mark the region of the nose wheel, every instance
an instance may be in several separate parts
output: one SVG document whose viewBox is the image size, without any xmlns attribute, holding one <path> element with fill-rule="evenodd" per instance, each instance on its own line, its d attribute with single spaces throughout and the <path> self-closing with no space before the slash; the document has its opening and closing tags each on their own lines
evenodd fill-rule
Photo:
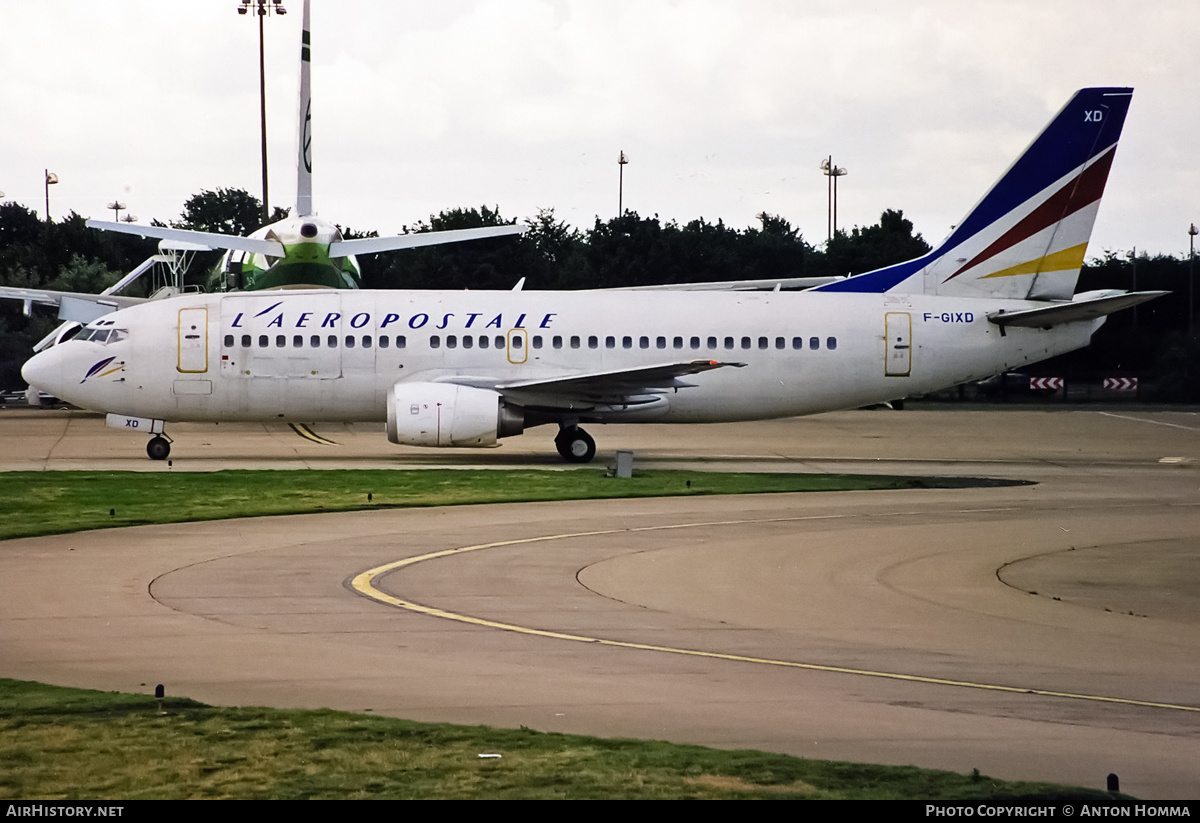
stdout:
<svg viewBox="0 0 1200 823">
<path fill-rule="evenodd" d="M 146 448 L 149 458 L 153 460 L 165 460 L 169 456 L 171 447 L 169 440 L 162 436 L 154 436 L 148 443 Z"/>
<path fill-rule="evenodd" d="M 595 440 L 582 429 L 576 426 L 563 426 L 555 439 L 556 448 L 565 461 L 572 463 L 588 463 L 594 458 L 596 451 Z"/>
</svg>

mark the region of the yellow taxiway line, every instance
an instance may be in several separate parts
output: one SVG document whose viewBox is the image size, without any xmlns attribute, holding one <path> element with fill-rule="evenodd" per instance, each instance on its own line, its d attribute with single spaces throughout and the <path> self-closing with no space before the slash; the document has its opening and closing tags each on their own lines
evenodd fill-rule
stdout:
<svg viewBox="0 0 1200 823">
<path fill-rule="evenodd" d="M 965 681 L 908 674 L 860 669 L 631 642 L 544 630 L 451 612 L 395 597 L 375 587 L 375 580 L 388 573 L 423 562 L 485 549 L 613 534 L 730 525 L 764 521 L 732 520 L 603 530 L 539 536 L 471 545 L 422 554 L 369 569 L 355 576 L 351 582 L 353 588 L 365 596 L 384 604 L 414 612 L 464 623 L 534 636 L 615 647 L 806 670 L 1020 694 L 1025 694 L 1189 712 L 1200 712 L 1200 707 L 1115 697 Z M 842 515 L 778 518 L 766 522 L 838 518 Z"/>
</svg>

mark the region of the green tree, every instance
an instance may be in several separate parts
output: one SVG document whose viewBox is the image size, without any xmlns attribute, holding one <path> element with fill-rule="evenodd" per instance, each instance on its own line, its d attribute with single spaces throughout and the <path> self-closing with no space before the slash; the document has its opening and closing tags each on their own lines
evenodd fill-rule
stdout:
<svg viewBox="0 0 1200 823">
<path fill-rule="evenodd" d="M 174 226 L 192 230 L 245 236 L 262 227 L 262 202 L 241 188 L 220 188 L 215 191 L 204 190 L 187 199 L 181 218 Z M 271 223 L 287 217 L 287 211 L 276 207 L 272 215 Z"/>
<path fill-rule="evenodd" d="M 825 252 L 825 267 L 828 273 L 834 275 L 859 274 L 919 257 L 930 251 L 930 247 L 919 233 L 914 235 L 912 222 L 905 218 L 901 210 L 888 209 L 883 212 L 878 224 L 862 227 L 855 226 L 849 234 L 839 231 L 827 242 Z"/>
</svg>

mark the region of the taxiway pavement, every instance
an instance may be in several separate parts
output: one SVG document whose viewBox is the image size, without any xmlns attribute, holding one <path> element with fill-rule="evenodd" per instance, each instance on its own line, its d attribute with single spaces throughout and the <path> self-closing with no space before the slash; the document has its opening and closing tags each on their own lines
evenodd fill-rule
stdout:
<svg viewBox="0 0 1200 823">
<path fill-rule="evenodd" d="M 578 502 L 381 511 L 133 528 L 7 542 L 0 547 L 0 676 L 138 692 L 163 682 L 169 692 L 221 704 L 329 707 L 410 717 L 783 751 L 805 756 L 925 766 L 1100 787 L 1110 771 L 1119 774 L 1123 790 L 1144 798 L 1195 798 L 1200 789 L 1200 415 L 1115 409 L 859 412 L 736 426 L 596 427 L 602 461 L 616 448 L 632 448 L 640 466 L 985 475 L 1038 481 L 1034 485 L 999 488 Z M 433 452 L 392 448 L 378 430 L 317 429 L 339 445 L 321 446 L 262 427 L 175 427 L 172 467 L 147 461 L 140 443 L 81 413 L 0 411 L 0 469 L 90 468 L 177 471 L 229 468 L 469 465 L 557 467 L 545 432 L 536 430 L 489 452 Z M 458 549 L 375 577 L 376 600 L 353 586 L 355 576 L 398 560 Z"/>
</svg>

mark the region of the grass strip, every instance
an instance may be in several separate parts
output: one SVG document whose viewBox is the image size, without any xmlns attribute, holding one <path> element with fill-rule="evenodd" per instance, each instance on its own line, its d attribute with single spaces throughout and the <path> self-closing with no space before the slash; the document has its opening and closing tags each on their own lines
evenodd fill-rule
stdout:
<svg viewBox="0 0 1200 823">
<path fill-rule="evenodd" d="M 348 712 L 209 707 L 185 698 L 166 698 L 160 703 L 149 696 L 93 691 L 0 679 L 0 799 L 435 799 L 746 799 L 750 798 L 963 800 L 1021 798 L 1049 802 L 1112 803 L 1108 794 L 1047 784 L 1002 782 L 982 775 L 812 760 L 754 751 L 729 751 L 651 741 L 594 738 L 577 735 L 422 723 Z"/>
<path fill-rule="evenodd" d="M 1009 483 L 987 479 L 784 473 L 777 474 L 702 472 L 672 470 L 637 472 L 632 479 L 608 478 L 603 470 L 593 468 L 561 471 L 531 470 L 458 470 L 224 471 L 208 473 L 78 472 L 0 472 L 0 540 L 101 528 L 287 514 L 350 511 L 365 509 L 610 498 L 922 488 L 955 488 Z"/>
</svg>

